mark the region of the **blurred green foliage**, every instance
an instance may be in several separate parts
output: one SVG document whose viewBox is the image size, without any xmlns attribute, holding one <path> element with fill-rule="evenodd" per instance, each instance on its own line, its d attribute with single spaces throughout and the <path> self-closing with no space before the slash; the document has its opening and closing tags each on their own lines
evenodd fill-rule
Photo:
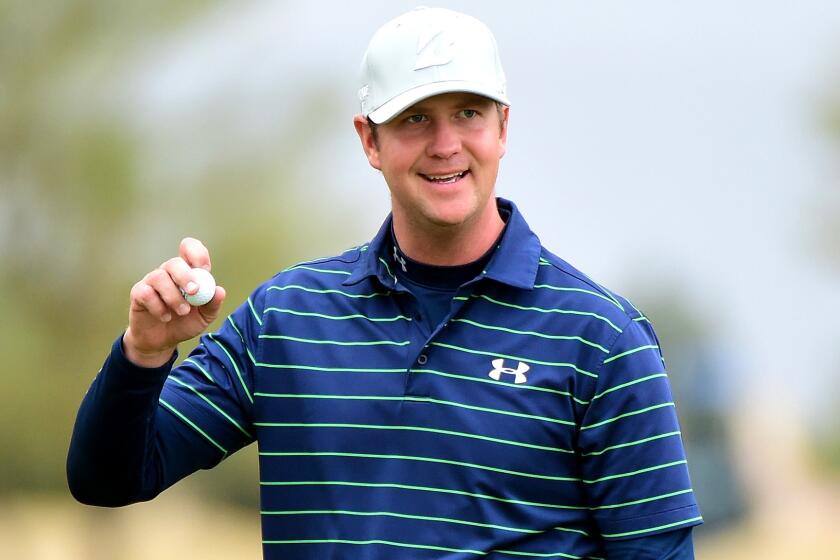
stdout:
<svg viewBox="0 0 840 560">
<path fill-rule="evenodd" d="M 223 314 L 231 312 L 256 285 L 295 261 L 313 256 L 312 251 L 334 251 L 354 243 L 335 246 L 337 240 L 301 239 L 330 218 L 330 208 L 315 222 L 300 212 L 307 194 L 294 191 L 275 157 L 212 160 L 188 181 L 172 178 L 153 185 L 144 170 L 142 138 L 114 108 L 115 82 L 124 77 L 126 59 L 208 12 L 213 6 L 193 0 L 152 0 L 142 3 L 89 0 L 43 3 L 6 0 L 0 3 L 0 298 L 3 373 L 0 377 L 0 448 L 6 450 L 0 466 L 0 495 L 37 490 L 65 490 L 64 460 L 77 407 L 115 337 L 125 328 L 129 290 L 145 273 L 176 253 L 179 240 L 186 235 L 201 238 L 211 249 L 215 276 L 229 293 Z M 297 121 L 269 137 L 260 151 L 294 159 L 305 150 L 319 131 L 318 124 L 334 117 L 316 83 L 308 97 L 310 108 L 297 116 Z M 257 492 L 255 449 L 227 462 L 214 476 L 214 492 L 229 500 L 253 503 Z M 164 164 L 177 166 L 179 153 Z M 193 485 L 209 487 L 199 475 Z"/>
<path fill-rule="evenodd" d="M 817 426 L 811 431 L 814 453 L 818 463 L 824 469 L 835 475 L 840 472 L 840 409 L 837 405 L 840 401 L 840 365 L 840 346 L 829 349 L 829 354 L 826 359 L 832 361 L 835 374 L 832 383 L 823 390 L 823 409 L 827 413 L 822 415 Z M 816 202 L 815 213 L 817 217 L 817 246 L 830 263 L 840 267 L 840 165 L 835 165 L 833 179 L 827 192 Z M 834 152 L 839 156 L 834 161 L 840 161 L 840 82 L 837 78 L 839 71 L 834 80 L 834 84 L 822 108 L 821 121 L 827 134 L 833 143 Z"/>
</svg>

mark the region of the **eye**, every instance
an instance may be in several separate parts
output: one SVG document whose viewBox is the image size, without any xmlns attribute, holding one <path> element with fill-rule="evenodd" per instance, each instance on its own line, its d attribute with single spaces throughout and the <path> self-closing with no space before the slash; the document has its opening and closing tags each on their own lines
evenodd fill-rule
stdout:
<svg viewBox="0 0 840 560">
<path fill-rule="evenodd" d="M 426 116 L 422 114 L 414 114 L 416 115 L 411 115 L 406 118 L 406 122 L 413 124 L 417 124 L 423 122 L 426 118 Z"/>
<path fill-rule="evenodd" d="M 462 116 L 467 119 L 472 119 L 478 116 L 478 112 L 476 110 L 472 109 L 465 109 L 461 111 Z"/>
</svg>

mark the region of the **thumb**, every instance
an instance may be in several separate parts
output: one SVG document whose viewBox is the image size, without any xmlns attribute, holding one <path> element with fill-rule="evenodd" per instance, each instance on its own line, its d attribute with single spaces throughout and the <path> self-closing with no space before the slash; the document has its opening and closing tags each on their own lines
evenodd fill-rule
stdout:
<svg viewBox="0 0 840 560">
<path fill-rule="evenodd" d="M 217 285 L 213 299 L 205 305 L 198 308 L 199 311 L 208 324 L 215 320 L 218 316 L 223 302 L 226 296 L 226 292 L 224 288 Z"/>
</svg>

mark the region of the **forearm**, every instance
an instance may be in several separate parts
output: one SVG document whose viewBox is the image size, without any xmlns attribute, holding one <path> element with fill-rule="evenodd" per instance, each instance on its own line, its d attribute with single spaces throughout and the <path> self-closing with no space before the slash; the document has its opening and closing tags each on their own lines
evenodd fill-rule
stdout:
<svg viewBox="0 0 840 560">
<path fill-rule="evenodd" d="M 78 413 L 68 455 L 67 472 L 70 490 L 79 501 L 93 505 L 118 506 L 149 499 L 165 488 L 158 428 L 159 418 L 158 399 L 162 386 L 174 360 L 174 356 L 160 368 L 144 369 L 133 365 L 124 356 L 118 339 L 99 374 L 85 396 Z"/>
</svg>

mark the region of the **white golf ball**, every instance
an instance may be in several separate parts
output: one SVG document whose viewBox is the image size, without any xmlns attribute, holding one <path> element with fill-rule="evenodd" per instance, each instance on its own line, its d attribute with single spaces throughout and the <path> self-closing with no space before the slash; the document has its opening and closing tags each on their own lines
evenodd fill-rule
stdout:
<svg viewBox="0 0 840 560">
<path fill-rule="evenodd" d="M 196 307 L 205 305 L 213 299 L 215 292 L 216 284 L 214 279 L 210 272 L 202 268 L 192 268 L 193 280 L 200 286 L 196 294 L 190 295 L 182 290 L 184 297 L 189 304 Z"/>
</svg>

